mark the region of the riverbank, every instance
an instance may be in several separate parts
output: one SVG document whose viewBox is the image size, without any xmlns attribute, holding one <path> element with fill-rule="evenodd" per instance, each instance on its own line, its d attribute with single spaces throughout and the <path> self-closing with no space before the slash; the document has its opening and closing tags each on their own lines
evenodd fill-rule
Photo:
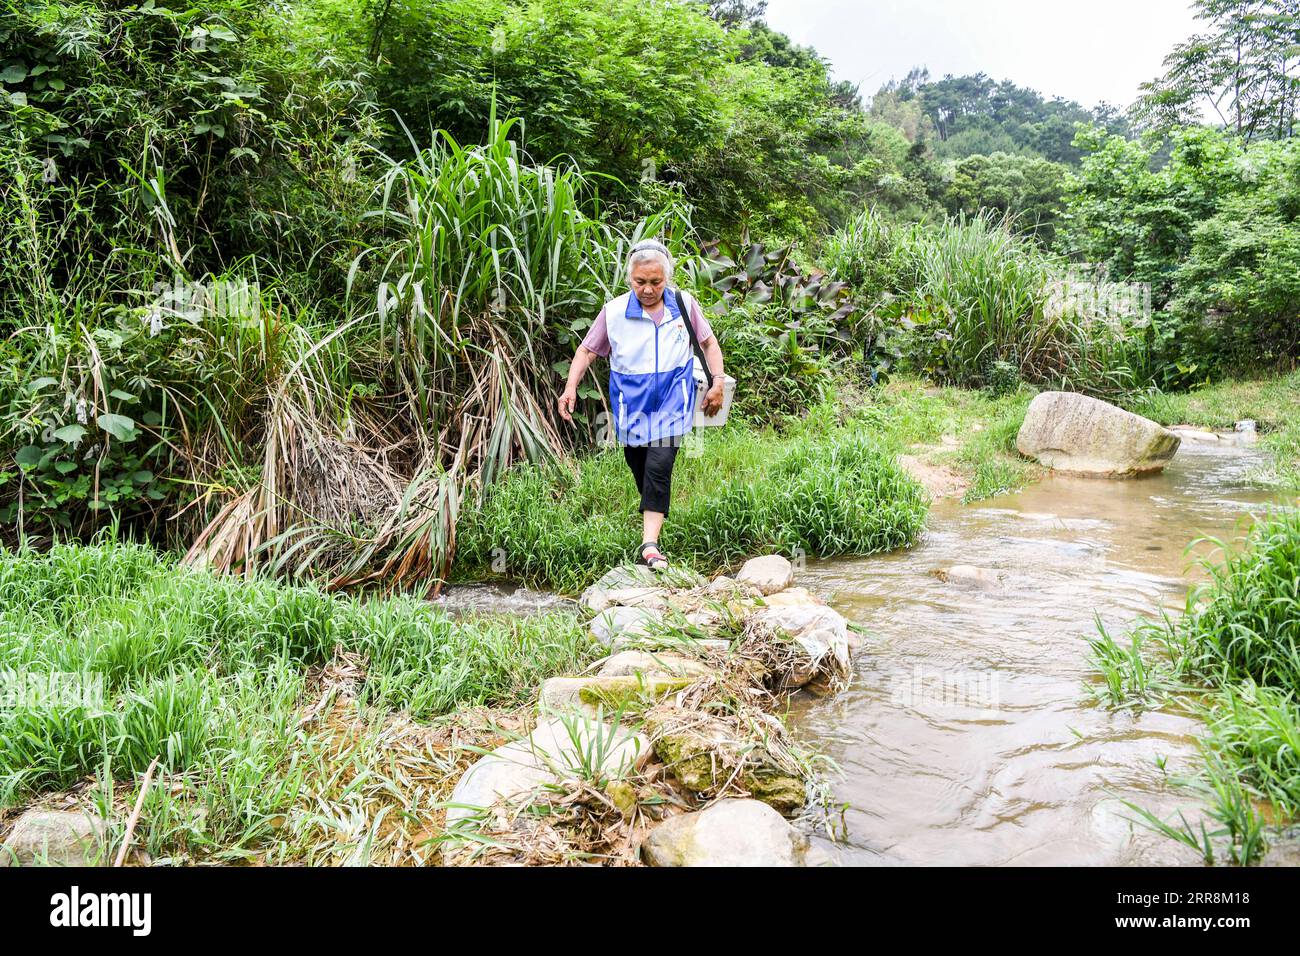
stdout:
<svg viewBox="0 0 1300 956">
<path fill-rule="evenodd" d="M 1210 579 L 1189 591 L 1182 615 L 1140 619 L 1119 642 L 1104 628 L 1092 645 L 1092 661 L 1103 682 L 1097 695 L 1117 711 L 1180 707 L 1197 716 L 1207 728 L 1197 741 L 1201 766 L 1178 783 L 1207 802 L 1210 826 L 1193 824 L 1182 814 L 1166 817 L 1136 802 L 1128 805 L 1152 829 L 1197 851 L 1208 865 L 1221 858 L 1243 866 L 1262 859 L 1273 840 L 1296 845 L 1277 829 L 1291 825 L 1300 813 L 1300 623 L 1300 511 L 1280 509 L 1254 525 L 1243 540 L 1226 544 L 1222 552 L 1202 560 Z"/>
<path fill-rule="evenodd" d="M 464 844 L 486 849 L 478 819 L 467 820 L 458 781 L 491 750 L 549 731 L 556 752 L 567 728 L 581 737 L 572 765 L 555 780 L 595 799 L 585 816 L 547 844 L 536 832 L 519 838 L 518 857 L 529 862 L 636 862 L 646 829 L 675 812 L 751 796 L 789 816 L 802 810 L 816 790 L 819 759 L 783 740 L 778 711 L 783 695 L 811 683 L 831 688 L 848 674 L 849 631 L 842 617 L 792 583 L 793 568 L 779 555 L 733 582 L 641 572 L 649 586 L 604 589 L 584 599 L 582 614 L 561 610 L 519 619 L 490 615 L 457 620 L 424 602 L 401 598 L 361 600 L 262 581 L 247 582 L 177 566 L 175 559 L 127 544 L 98 544 L 0 556 L 0 652 L 19 674 L 50 675 L 48 683 L 7 686 L 31 695 L 0 712 L 0 836 L 24 862 L 43 840 L 38 862 L 103 864 L 121 854 L 130 864 L 415 864 L 444 863 L 449 826 L 464 860 Z M 632 734 L 638 742 L 636 765 L 606 767 L 605 748 Z M 698 735 L 707 724 L 709 763 L 724 750 L 732 756 L 723 777 L 699 769 Z M 807 842 L 778 817 L 766 821 L 795 849 Z M 501 831 L 489 857 L 503 858 Z M 589 843 L 588 823 L 605 836 Z M 82 840 L 59 839 L 80 828 Z"/>
<path fill-rule="evenodd" d="M 865 427 L 897 453 L 904 468 L 924 483 L 934 498 L 959 498 L 968 504 L 1025 487 L 1045 473 L 1041 467 L 1016 453 L 1015 439 L 1034 391 L 1024 388 L 999 396 L 983 391 L 931 385 L 921 380 L 905 377 L 894 380 L 866 395 L 853 389 L 841 390 L 840 415 Z M 1300 373 L 1248 380 L 1227 380 L 1192 391 L 1175 393 L 1139 392 L 1119 400 L 1119 406 L 1168 426 L 1186 425 L 1212 432 L 1231 432 L 1239 421 L 1255 421 L 1259 444 L 1271 457 L 1271 465 L 1253 471 L 1249 479 L 1262 487 L 1300 491 Z"/>
<path fill-rule="evenodd" d="M 48 697 L 35 707 L 0 714 L 0 838 L 23 807 L 81 808 L 109 821 L 104 848 L 126 843 L 125 822 L 139 799 L 141 814 L 130 840 L 130 861 L 423 864 L 437 860 L 446 800 L 463 772 L 484 753 L 535 727 L 538 687 L 551 676 L 579 674 L 608 653 L 587 629 L 586 615 L 565 606 L 522 618 L 480 613 L 457 619 L 423 601 L 399 597 L 359 599 L 257 579 L 248 581 L 180 567 L 175 558 L 135 545 L 104 543 L 0 554 L 0 653 L 16 669 L 62 675 L 99 696 L 87 701 Z M 899 551 L 918 540 L 929 498 L 973 501 L 1031 484 L 1043 472 L 1014 453 L 1014 439 L 1031 396 L 1026 391 L 997 396 L 900 379 L 867 394 L 849 388 L 781 431 L 732 427 L 707 434 L 702 456 L 684 458 L 665 544 L 680 561 L 712 573 L 765 550 L 814 557 Z M 468 512 L 462 540 L 465 577 L 502 559 L 501 573 L 574 593 L 629 552 L 636 536 L 635 503 L 617 450 L 579 460 L 571 470 L 516 469 L 482 508 Z M 1162 420 L 1216 428 L 1240 414 L 1257 419 L 1263 444 L 1282 461 L 1295 436 L 1285 410 L 1295 408 L 1294 377 L 1269 383 L 1232 383 L 1168 402 Z M 145 785 L 150 764 L 161 755 L 166 773 Z"/>
<path fill-rule="evenodd" d="M 48 685 L 14 684 L 7 689 L 37 695 L 0 712 L 0 803 L 8 825 L 20 805 L 72 805 L 110 821 L 103 846 L 115 853 L 151 762 L 160 757 L 159 776 L 145 794 L 132 844 L 138 862 L 425 863 L 431 852 L 421 843 L 436 831 L 445 785 L 474 758 L 474 746 L 492 746 L 522 721 L 536 684 L 546 677 L 584 666 L 597 651 L 577 614 L 569 611 L 523 618 L 488 616 L 461 622 L 423 601 L 405 597 L 365 601 L 261 580 L 247 581 L 178 566 L 176 559 L 133 544 L 57 546 L 47 553 L 0 552 L 0 656 L 16 675 L 51 675 Z"/>
<path fill-rule="evenodd" d="M 1262 484 L 1285 489 L 1300 490 L 1300 370 L 1287 375 L 1253 380 L 1228 380 L 1189 392 L 1143 394 L 1125 403 L 1125 407 L 1167 426 L 1186 424 L 1213 431 L 1231 431 L 1237 422 L 1248 420 L 1256 422 L 1260 443 L 1273 457 L 1272 467 L 1259 470 L 1252 478 Z"/>
</svg>

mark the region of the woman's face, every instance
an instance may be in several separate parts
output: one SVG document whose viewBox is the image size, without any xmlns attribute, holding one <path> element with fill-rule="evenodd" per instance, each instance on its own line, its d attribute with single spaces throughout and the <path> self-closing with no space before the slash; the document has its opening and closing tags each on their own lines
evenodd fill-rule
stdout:
<svg viewBox="0 0 1300 956">
<path fill-rule="evenodd" d="M 631 271 L 631 287 L 643 307 L 653 307 L 659 304 L 662 299 L 665 286 L 664 266 L 661 262 L 651 260 L 635 264 Z"/>
</svg>

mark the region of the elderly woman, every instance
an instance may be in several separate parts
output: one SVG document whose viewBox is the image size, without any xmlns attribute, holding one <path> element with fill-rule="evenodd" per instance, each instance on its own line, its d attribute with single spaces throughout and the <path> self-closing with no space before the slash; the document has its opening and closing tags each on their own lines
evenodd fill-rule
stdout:
<svg viewBox="0 0 1300 956">
<path fill-rule="evenodd" d="M 626 267 L 630 291 L 606 303 L 572 360 L 565 389 L 557 401 L 560 415 L 568 422 L 576 405 L 578 384 L 596 356 L 610 358 L 609 400 L 614 429 L 640 493 L 643 533 L 637 563 L 661 570 L 668 564 L 657 542 L 670 502 L 672 472 L 679 447 L 692 426 L 696 412 L 695 359 L 685 322 L 689 319 L 714 379 L 701 405 L 706 416 L 716 413 L 723 403 L 723 356 L 718 343 L 695 298 L 682 293 L 688 315 L 684 317 L 672 287 L 673 261 L 666 246 L 650 239 L 634 245 Z"/>
</svg>

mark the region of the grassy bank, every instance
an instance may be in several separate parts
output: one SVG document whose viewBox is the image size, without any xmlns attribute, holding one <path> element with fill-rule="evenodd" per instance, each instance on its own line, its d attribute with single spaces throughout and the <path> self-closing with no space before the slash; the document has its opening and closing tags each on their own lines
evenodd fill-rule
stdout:
<svg viewBox="0 0 1300 956">
<path fill-rule="evenodd" d="M 739 425 L 701 433 L 702 448 L 683 447 L 674 470 L 673 502 L 661 541 L 675 560 L 709 572 L 744 556 L 770 551 L 806 557 L 876 553 L 910 545 L 922 529 L 927 506 L 922 488 L 898 466 L 890 433 L 863 420 L 838 425 L 831 405 L 823 405 L 805 420 L 781 433 Z M 459 528 L 457 573 L 465 579 L 496 575 L 574 593 L 634 553 L 641 533 L 636 490 L 620 449 L 612 448 L 570 462 L 516 467 L 492 490 L 482 504 L 463 513 Z"/>
<path fill-rule="evenodd" d="M 361 601 L 263 581 L 247 581 L 182 568 L 171 558 L 136 545 L 108 543 L 91 546 L 57 546 L 47 553 L 0 552 L 0 655 L 12 675 L 58 675 L 49 692 L 0 711 L 0 809 L 22 804 L 44 793 L 92 785 L 114 800 L 110 780 L 124 781 L 128 792 L 156 757 L 163 782 L 151 789 L 136 842 L 153 856 L 180 854 L 236 859 L 248 853 L 331 862 L 332 848 L 373 844 L 351 830 L 358 825 L 379 827 L 384 815 L 361 804 L 382 799 L 398 817 L 382 828 L 386 834 L 416 822 L 400 794 L 423 793 L 430 803 L 457 758 L 428 750 L 428 727 L 415 730 L 400 755 L 392 745 L 394 715 L 424 721 L 484 704 L 508 706 L 524 702 L 542 678 L 579 667 L 592 655 L 591 640 L 573 614 L 454 621 L 425 602 L 408 599 Z"/>
<path fill-rule="evenodd" d="M 1205 764 L 1201 776 L 1185 783 L 1208 797 L 1210 817 L 1219 825 L 1214 831 L 1184 821 L 1166 822 L 1135 806 L 1150 826 L 1199 850 L 1211 864 L 1219 852 L 1238 864 L 1254 862 L 1266 851 L 1266 823 L 1290 824 L 1300 812 L 1300 513 L 1288 509 L 1256 524 L 1240 547 L 1226 549 L 1220 564 L 1206 562 L 1212 579 L 1189 592 L 1185 613 L 1180 618 L 1141 622 L 1122 644 L 1104 631 L 1093 645 L 1093 660 L 1103 679 L 1098 693 L 1112 706 L 1137 708 L 1174 699 L 1203 716 L 1208 729 L 1200 744 Z"/>
<path fill-rule="evenodd" d="M 841 389 L 841 414 L 855 427 L 865 429 L 909 465 L 913 461 L 949 472 L 965 503 L 1015 491 L 1042 475 L 1042 468 L 1018 455 L 1014 443 L 1028 405 L 1037 390 L 1023 386 L 999 394 L 986 390 L 935 386 L 920 378 L 903 376 L 865 394 Z M 1187 392 L 1136 391 L 1114 398 L 1120 406 L 1166 425 L 1187 424 L 1211 430 L 1231 430 L 1235 423 L 1248 418 L 1257 421 L 1260 446 L 1271 454 L 1272 462 L 1252 476 L 1262 485 L 1300 490 L 1300 371 L 1287 375 L 1241 380 L 1227 380 Z"/>
<path fill-rule="evenodd" d="M 1260 481 L 1289 488 L 1300 488 L 1300 370 L 1285 376 L 1252 380 L 1229 380 L 1188 392 L 1142 394 L 1125 403 L 1129 409 L 1167 425 L 1188 424 L 1209 429 L 1231 429 L 1237 421 L 1252 419 L 1257 422 L 1261 445 L 1273 453 L 1273 466 L 1257 476 Z"/>
<path fill-rule="evenodd" d="M 981 390 L 932 386 L 918 378 L 899 378 L 845 405 L 845 413 L 856 426 L 871 429 L 893 452 L 925 467 L 945 470 L 955 481 L 950 488 L 968 503 L 1017 490 L 1042 472 L 1036 465 L 1019 456 L 1014 443 L 1034 391 L 1024 387 L 1000 395 Z"/>
</svg>

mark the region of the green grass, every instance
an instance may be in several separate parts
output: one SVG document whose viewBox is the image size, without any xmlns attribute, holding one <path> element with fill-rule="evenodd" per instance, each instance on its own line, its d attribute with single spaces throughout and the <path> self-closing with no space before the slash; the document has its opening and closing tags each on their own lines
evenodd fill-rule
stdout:
<svg viewBox="0 0 1300 956">
<path fill-rule="evenodd" d="M 902 377 L 870 392 L 868 400 L 850 409 L 851 422 L 869 429 L 896 453 L 933 449 L 922 456 L 932 463 L 947 466 L 969 478 L 970 484 L 962 500 L 971 503 L 1018 490 L 1040 473 L 1036 465 L 1018 455 L 1014 445 L 1033 391 L 1024 388 L 999 396 L 981 390 L 929 386 L 921 379 Z M 939 444 L 945 435 L 958 439 L 956 447 L 946 448 Z"/>
<path fill-rule="evenodd" d="M 102 682 L 102 702 L 55 695 L 0 710 L 0 808 L 44 791 L 64 789 L 105 768 L 118 780 L 140 775 L 156 756 L 164 772 L 192 774 L 211 805 L 205 828 L 214 845 L 253 839 L 297 796 L 305 771 L 288 760 L 301 736 L 296 713 L 312 670 L 344 650 L 364 662 L 365 675 L 356 691 L 357 703 L 373 712 L 402 711 L 419 720 L 477 704 L 522 703 L 547 676 L 577 668 L 590 658 L 593 644 L 573 614 L 559 613 L 524 619 L 490 617 L 458 622 L 424 602 L 406 598 L 363 600 L 333 596 L 312 588 L 224 577 L 181 567 L 174 560 L 139 545 L 103 543 L 90 546 L 56 546 L 48 552 L 0 551 L 0 658 L 15 675 L 86 675 Z"/>
<path fill-rule="evenodd" d="M 1231 429 L 1238 420 L 1252 419 L 1257 422 L 1261 445 L 1273 453 L 1273 466 L 1256 477 L 1263 483 L 1294 489 L 1300 488 L 1300 370 L 1285 376 L 1243 381 L 1228 380 L 1181 393 L 1145 393 L 1136 395 L 1124 402 L 1126 408 L 1166 425 L 1187 424 L 1208 429 Z"/>
<path fill-rule="evenodd" d="M 1131 632 L 1129 647 L 1124 648 L 1105 632 L 1093 644 L 1093 661 L 1104 682 L 1095 692 L 1113 706 L 1137 708 L 1177 698 L 1206 720 L 1207 732 L 1201 743 L 1204 760 L 1203 773 L 1194 786 L 1211 798 L 1210 815 L 1221 824 L 1216 832 L 1195 834 L 1184 820 L 1182 827 L 1156 826 L 1159 831 L 1200 846 L 1208 861 L 1215 857 L 1211 837 L 1225 837 L 1228 857 L 1238 863 L 1252 863 L 1266 851 L 1261 806 L 1273 821 L 1293 821 L 1300 807 L 1300 511 L 1282 510 L 1255 523 L 1242 545 L 1234 549 L 1219 541 L 1225 555 L 1219 563 L 1204 561 L 1211 580 L 1190 590 L 1182 617 L 1140 622 Z"/>
<path fill-rule="evenodd" d="M 732 425 L 703 435 L 704 451 L 697 458 L 681 450 L 674 473 L 673 500 L 661 542 L 674 559 L 709 572 L 741 557 L 767 552 L 812 556 L 874 553 L 911 545 L 922 529 L 926 508 L 920 487 L 897 467 L 889 440 L 868 426 L 840 427 L 829 421 L 830 406 L 823 406 L 814 416 L 784 434 Z M 573 593 L 595 580 L 611 566 L 632 557 L 642 535 L 635 486 L 620 449 L 611 448 L 569 464 L 516 466 L 487 496 L 485 503 L 462 514 L 458 544 L 460 577 L 493 574 Z"/>
</svg>

